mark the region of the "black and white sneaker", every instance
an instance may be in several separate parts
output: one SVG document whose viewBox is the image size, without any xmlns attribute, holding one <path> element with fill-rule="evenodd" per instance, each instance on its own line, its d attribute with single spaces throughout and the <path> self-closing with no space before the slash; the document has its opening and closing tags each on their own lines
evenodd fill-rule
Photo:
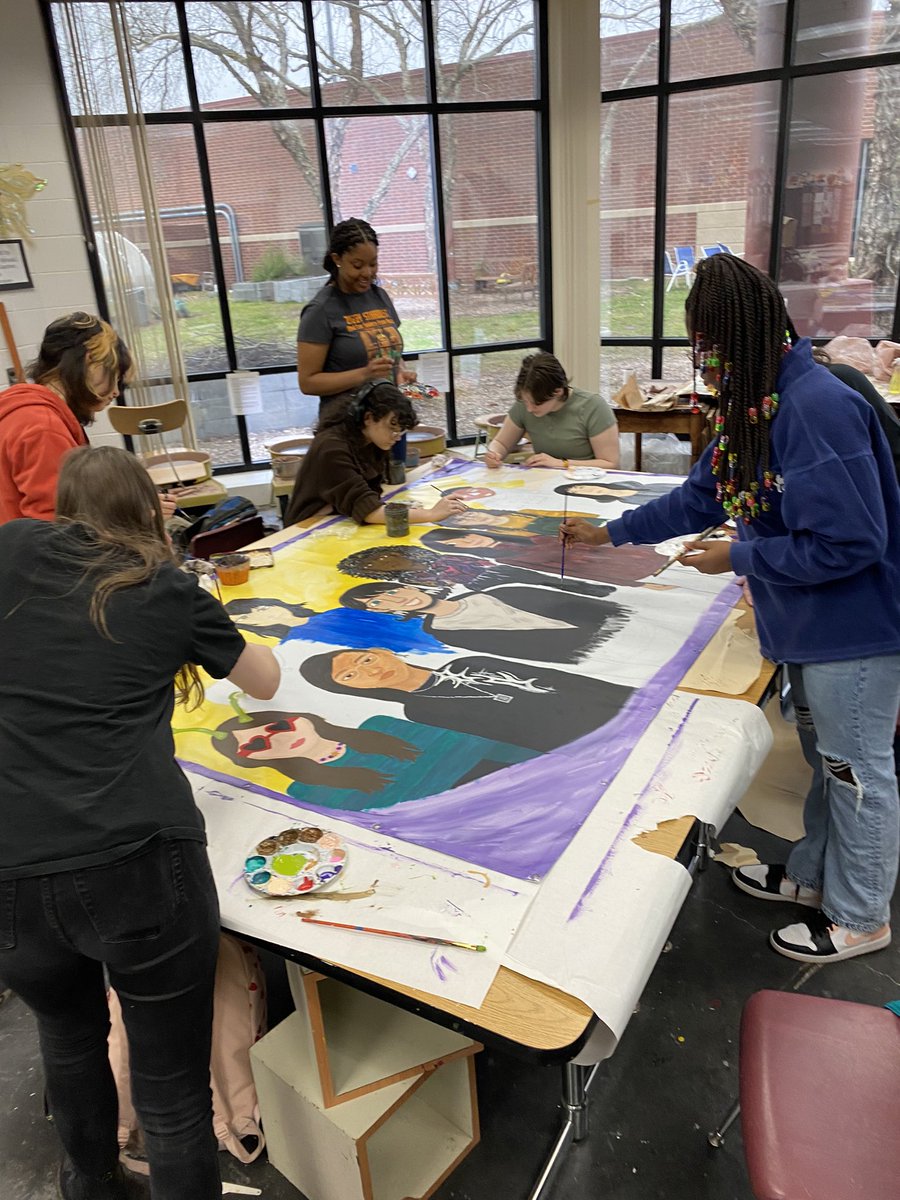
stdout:
<svg viewBox="0 0 900 1200">
<path fill-rule="evenodd" d="M 785 865 L 781 864 L 756 864 L 735 868 L 732 872 L 732 880 L 737 887 L 744 892 L 760 899 L 772 901 L 791 902 L 818 909 L 823 901 L 820 892 L 794 883 L 786 877 Z"/>
<path fill-rule="evenodd" d="M 818 911 L 809 916 L 805 921 L 788 926 L 773 932 L 770 936 L 770 945 L 779 953 L 794 960 L 804 962 L 837 962 L 885 948 L 891 943 L 891 932 L 889 924 L 869 934 L 848 929 L 832 923 L 824 912 Z"/>
</svg>

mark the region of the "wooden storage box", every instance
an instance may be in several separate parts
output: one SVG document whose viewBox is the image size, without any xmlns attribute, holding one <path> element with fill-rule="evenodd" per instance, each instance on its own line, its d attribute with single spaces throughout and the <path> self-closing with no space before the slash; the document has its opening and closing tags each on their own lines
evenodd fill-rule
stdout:
<svg viewBox="0 0 900 1200">
<path fill-rule="evenodd" d="M 471 1042 L 467 1054 L 433 1069 L 420 1069 L 412 1077 L 376 1088 L 326 1109 L 305 1015 L 295 1012 L 252 1048 L 250 1054 L 270 1162 L 310 1200 L 426 1200 L 479 1140 L 473 1056 L 478 1047 Z M 378 1029 L 362 1028 L 360 1042 L 378 1039 Z M 409 1014 L 399 1013 L 413 1023 L 421 1020 Z"/>
<path fill-rule="evenodd" d="M 414 1078 L 447 1062 L 470 1054 L 482 1048 L 465 1036 L 414 1015 L 356 989 L 292 963 L 286 963 L 292 995 L 318 1068 L 325 1109 L 402 1080 Z"/>
</svg>

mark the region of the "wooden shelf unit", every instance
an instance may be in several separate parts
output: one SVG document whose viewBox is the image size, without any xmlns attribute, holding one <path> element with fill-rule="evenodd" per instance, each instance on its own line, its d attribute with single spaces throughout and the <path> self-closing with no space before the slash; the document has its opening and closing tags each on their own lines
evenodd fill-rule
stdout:
<svg viewBox="0 0 900 1200">
<path fill-rule="evenodd" d="M 426 1200 L 480 1140 L 473 1055 L 481 1049 L 479 1044 L 332 979 L 288 963 L 290 985 L 298 1009 L 252 1048 L 251 1059 L 270 1162 L 310 1200 Z"/>
</svg>

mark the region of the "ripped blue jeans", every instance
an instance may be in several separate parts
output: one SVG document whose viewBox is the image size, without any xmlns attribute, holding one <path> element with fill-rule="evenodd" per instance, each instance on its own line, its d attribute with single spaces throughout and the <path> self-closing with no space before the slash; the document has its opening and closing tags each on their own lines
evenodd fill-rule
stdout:
<svg viewBox="0 0 900 1200">
<path fill-rule="evenodd" d="M 900 808 L 892 747 L 900 697 L 900 654 L 844 661 L 788 665 L 799 738 L 805 759 L 814 770 L 804 809 L 805 836 L 794 846 L 787 860 L 787 876 L 796 883 L 823 892 L 822 908 L 831 921 L 858 932 L 872 932 L 888 922 L 900 855 Z"/>
</svg>

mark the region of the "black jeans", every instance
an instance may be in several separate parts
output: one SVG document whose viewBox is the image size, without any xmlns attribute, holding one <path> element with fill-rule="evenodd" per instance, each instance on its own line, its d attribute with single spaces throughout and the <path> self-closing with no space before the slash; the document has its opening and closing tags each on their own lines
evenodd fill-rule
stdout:
<svg viewBox="0 0 900 1200">
<path fill-rule="evenodd" d="M 0 882 L 0 974 L 36 1015 L 50 1110 L 64 1147 L 76 1169 L 88 1176 L 103 1176 L 117 1164 L 117 1095 L 108 1057 L 109 1020 L 103 966 L 120 999 L 129 1046 L 133 1103 L 144 1131 L 154 1200 L 219 1200 L 221 1187 L 212 1118 L 209 1072 L 214 979 L 219 935 L 217 898 L 205 848 L 200 842 L 159 841 L 111 864 L 57 874 Z"/>
</svg>

